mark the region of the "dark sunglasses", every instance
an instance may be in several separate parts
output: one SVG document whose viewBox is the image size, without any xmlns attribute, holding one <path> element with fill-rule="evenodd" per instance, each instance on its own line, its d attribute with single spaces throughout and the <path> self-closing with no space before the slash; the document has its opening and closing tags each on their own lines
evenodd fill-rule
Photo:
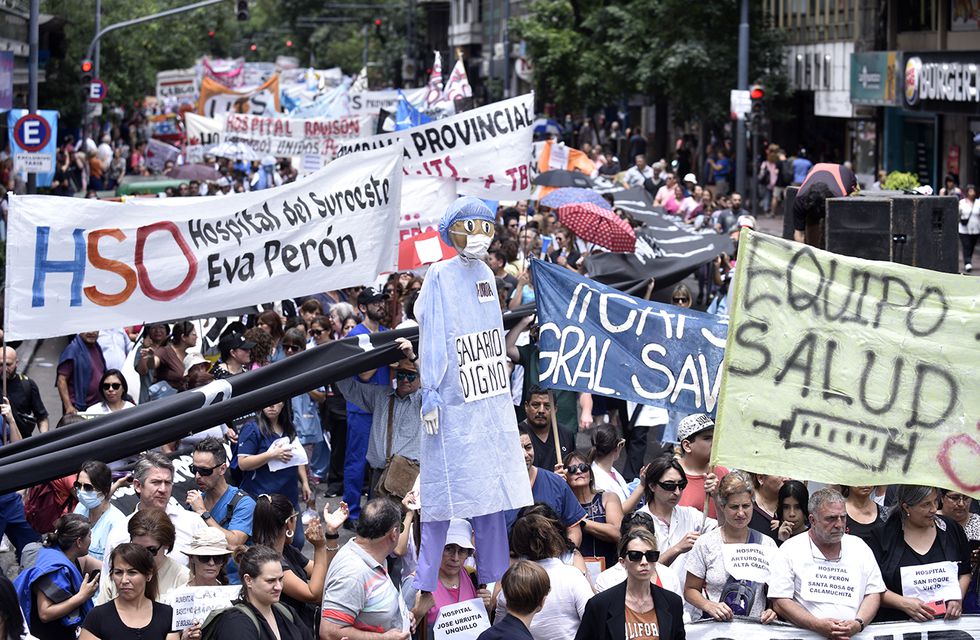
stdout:
<svg viewBox="0 0 980 640">
<path fill-rule="evenodd" d="M 587 473 L 590 469 L 590 465 L 583 463 L 578 464 L 569 466 L 567 469 L 567 473 L 570 474 Z"/>
<path fill-rule="evenodd" d="M 95 489 L 93 485 L 88 483 L 82 483 L 75 481 L 73 486 L 76 491 L 84 490 L 85 491 L 94 491 Z"/>
<path fill-rule="evenodd" d="M 689 302 L 689 299 L 685 297 L 676 297 L 672 299 L 674 303 Z"/>
<path fill-rule="evenodd" d="M 203 477 L 207 477 L 212 475 L 215 469 L 216 469 L 222 465 L 218 465 L 210 468 L 193 465 L 189 465 L 188 470 L 193 474 L 198 474 Z"/>
<path fill-rule="evenodd" d="M 310 329 L 309 334 L 314 336 L 318 336 L 322 335 L 325 331 L 324 329 Z"/>
<path fill-rule="evenodd" d="M 653 550 L 643 552 L 641 551 L 631 550 L 625 552 L 625 557 L 631 562 L 638 562 L 645 557 L 649 564 L 656 563 L 660 555 L 659 551 Z"/>
<path fill-rule="evenodd" d="M 413 382 L 417 379 L 418 375 L 417 373 L 405 372 L 396 372 L 396 379 L 400 380 L 404 380 L 408 382 Z"/>
<path fill-rule="evenodd" d="M 194 557 L 196 557 L 197 561 L 203 564 L 210 564 L 223 565 L 226 561 L 229 555 L 198 555 Z"/>
<path fill-rule="evenodd" d="M 122 388 L 122 383 L 105 383 L 101 386 L 103 390 L 118 390 Z"/>
<path fill-rule="evenodd" d="M 148 547 L 144 547 L 151 555 L 155 557 L 159 552 L 161 550 L 162 546 L 146 546 Z"/>
<path fill-rule="evenodd" d="M 297 352 L 301 351 L 303 349 L 299 346 L 295 345 L 284 345 L 283 348 L 284 352 L 288 353 Z"/>
<path fill-rule="evenodd" d="M 689 483 L 685 480 L 685 481 L 675 482 L 657 482 L 656 484 L 666 491 L 673 492 L 679 488 L 682 492 Z"/>
</svg>

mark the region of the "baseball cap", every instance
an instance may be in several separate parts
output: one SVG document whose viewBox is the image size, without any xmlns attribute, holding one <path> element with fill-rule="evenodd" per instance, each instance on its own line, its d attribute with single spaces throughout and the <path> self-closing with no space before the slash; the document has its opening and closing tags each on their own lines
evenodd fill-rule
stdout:
<svg viewBox="0 0 980 640">
<path fill-rule="evenodd" d="M 756 220 L 754 216 L 750 215 L 740 215 L 737 220 L 737 224 L 738 228 L 746 227 L 751 229 L 755 229 L 756 225 Z"/>
<path fill-rule="evenodd" d="M 697 181 L 696 176 L 692 173 L 688 173 L 683 177 L 683 182 L 687 183 L 688 182 L 692 183 L 696 185 Z"/>
<path fill-rule="evenodd" d="M 246 339 L 242 334 L 235 333 L 225 337 L 221 341 L 221 351 L 225 353 L 229 352 L 234 349 L 242 349 L 249 350 L 255 347 L 255 343 Z"/>
<path fill-rule="evenodd" d="M 715 428 L 715 424 L 712 418 L 706 414 L 693 414 L 687 416 L 681 420 L 678 426 L 677 437 L 679 441 L 689 440 L 694 436 L 703 431 Z"/>
<path fill-rule="evenodd" d="M 453 518 L 450 522 L 445 541 L 445 545 L 455 544 L 462 548 L 474 550 L 475 548 L 472 542 L 472 528 L 469 522 L 463 519 Z"/>
<path fill-rule="evenodd" d="M 388 299 L 388 294 L 383 292 L 379 292 L 372 287 L 366 287 L 358 294 L 357 301 L 357 305 L 366 305 L 372 303 L 383 301 Z"/>
</svg>

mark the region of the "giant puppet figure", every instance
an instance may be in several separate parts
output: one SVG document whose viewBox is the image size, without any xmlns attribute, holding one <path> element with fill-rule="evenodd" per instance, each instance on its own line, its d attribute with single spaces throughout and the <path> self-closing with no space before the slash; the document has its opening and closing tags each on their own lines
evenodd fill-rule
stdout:
<svg viewBox="0 0 980 640">
<path fill-rule="evenodd" d="M 498 581 L 508 567 L 509 557 L 505 512 L 533 503 L 510 391 L 503 327 L 494 274 L 483 261 L 494 234 L 494 215 L 481 199 L 465 196 L 452 204 L 438 225 L 441 239 L 458 250 L 457 257 L 433 265 L 428 271 L 414 310 L 420 325 L 420 364 L 423 399 L 422 410 L 425 432 L 422 436 L 420 481 L 422 534 L 416 585 L 422 591 L 435 591 L 450 518 L 467 518 L 472 522 L 475 538 L 478 581 L 483 584 Z"/>
</svg>

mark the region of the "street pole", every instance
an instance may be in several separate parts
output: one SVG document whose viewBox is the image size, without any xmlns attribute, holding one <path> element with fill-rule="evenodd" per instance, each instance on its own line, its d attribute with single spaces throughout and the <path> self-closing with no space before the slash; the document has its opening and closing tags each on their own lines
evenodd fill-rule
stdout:
<svg viewBox="0 0 980 640">
<path fill-rule="evenodd" d="M 755 160 L 759 157 L 760 132 L 762 117 L 761 113 L 753 114 L 751 135 L 752 143 L 752 157 L 749 164 L 752 165 L 749 184 L 751 185 L 750 189 L 752 193 L 752 213 L 757 219 L 760 214 L 760 185 L 754 165 Z"/>
<path fill-rule="evenodd" d="M 367 69 L 369 53 L 369 29 L 367 24 L 363 28 L 364 39 L 363 56 L 362 65 L 364 69 Z"/>
<path fill-rule="evenodd" d="M 748 90 L 749 36 L 749 0 L 741 0 L 739 32 L 738 37 L 738 67 L 737 90 Z M 735 141 L 736 153 L 736 161 L 735 190 L 746 198 L 745 183 L 747 163 L 746 158 L 746 125 L 744 119 L 738 119 L 736 125 L 736 137 Z"/>
<path fill-rule="evenodd" d="M 28 106 L 30 114 L 36 114 L 38 109 L 38 58 L 39 36 L 39 10 L 40 0 L 31 0 L 30 4 L 29 25 L 29 63 L 28 67 L 29 79 L 29 89 Z M 36 193 L 37 178 L 35 173 L 28 173 L 27 191 L 30 195 Z"/>
<path fill-rule="evenodd" d="M 510 51 L 509 30 L 510 8 L 510 0 L 503 0 L 503 19 L 502 37 L 504 65 L 503 75 L 504 83 L 502 95 L 504 99 L 509 98 L 510 86 Z"/>
<path fill-rule="evenodd" d="M 93 77 L 97 79 L 100 78 L 100 62 L 101 42 L 97 40 L 94 52 L 93 61 Z M 101 6 L 102 0 L 96 0 L 95 7 L 95 32 L 99 33 L 101 29 Z M 85 110 L 86 108 L 86 117 L 88 114 L 89 106 L 86 95 Z M 93 136 L 94 141 L 98 144 L 98 136 Z M 82 122 L 90 123 L 87 116 Z"/>
</svg>

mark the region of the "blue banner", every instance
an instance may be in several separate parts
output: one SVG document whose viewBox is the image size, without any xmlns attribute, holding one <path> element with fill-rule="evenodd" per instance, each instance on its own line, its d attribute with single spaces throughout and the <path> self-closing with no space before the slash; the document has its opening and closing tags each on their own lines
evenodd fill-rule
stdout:
<svg viewBox="0 0 980 640">
<path fill-rule="evenodd" d="M 50 155 L 52 159 L 52 167 L 56 168 L 57 130 L 59 112 L 54 110 L 38 110 L 37 113 L 45 119 L 50 127 L 50 136 L 45 146 L 38 153 Z M 20 118 L 29 113 L 27 109 L 11 109 L 8 113 L 9 144 L 14 157 L 23 152 L 16 143 L 14 137 L 14 125 Z M 50 187 L 54 176 L 54 170 L 49 173 L 36 173 L 36 183 L 38 187 Z M 26 173 L 21 173 L 22 178 L 26 181 Z"/>
<path fill-rule="evenodd" d="M 714 413 L 718 396 L 728 323 L 726 319 L 696 311 L 639 299 L 579 275 L 563 267 L 534 259 L 531 268 L 538 313 L 540 386 L 611 396 L 647 405 L 666 408 L 679 413 Z"/>
</svg>

